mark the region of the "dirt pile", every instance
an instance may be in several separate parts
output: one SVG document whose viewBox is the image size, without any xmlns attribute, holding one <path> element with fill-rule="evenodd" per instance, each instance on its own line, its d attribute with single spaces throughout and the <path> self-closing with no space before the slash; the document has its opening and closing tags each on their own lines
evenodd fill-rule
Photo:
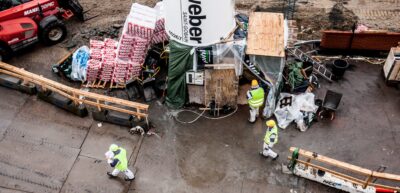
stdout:
<svg viewBox="0 0 400 193">
<path fill-rule="evenodd" d="M 343 3 L 336 3 L 333 7 L 331 11 L 329 12 L 328 17 L 331 25 L 330 26 L 331 29 L 340 30 L 351 30 L 354 24 L 358 22 L 358 17 L 350 10 L 345 7 L 344 7 Z"/>
<path fill-rule="evenodd" d="M 298 39 L 305 40 L 315 39 L 319 39 L 321 35 L 320 31 L 332 29 L 337 30 L 351 30 L 353 25 L 358 22 L 358 17 L 350 10 L 344 7 L 343 3 L 337 3 L 329 10 L 324 9 L 308 8 L 303 8 L 298 10 L 295 14 L 299 28 Z"/>
</svg>

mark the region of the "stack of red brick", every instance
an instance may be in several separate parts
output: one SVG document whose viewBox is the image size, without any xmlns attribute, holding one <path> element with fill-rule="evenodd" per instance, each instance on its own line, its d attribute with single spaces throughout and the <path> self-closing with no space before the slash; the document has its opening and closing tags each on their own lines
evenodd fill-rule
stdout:
<svg viewBox="0 0 400 193">
<path fill-rule="evenodd" d="M 113 79 L 113 75 L 115 64 L 116 55 L 117 41 L 116 41 L 112 39 L 106 38 L 104 42 L 103 57 L 102 64 L 102 68 L 101 73 L 99 79 L 103 81 L 108 82 L 112 80 Z"/>
<path fill-rule="evenodd" d="M 167 34 L 165 30 L 165 20 L 166 19 L 162 18 L 158 20 L 157 20 L 155 29 L 154 30 L 154 34 L 151 42 L 152 44 L 156 44 L 161 43 L 168 40 L 169 39 Z"/>
<path fill-rule="evenodd" d="M 101 70 L 102 52 L 102 51 L 104 47 L 104 42 L 95 40 L 90 40 L 90 58 L 88 62 L 87 73 L 87 79 L 86 77 L 87 82 L 92 82 L 96 81 Z"/>
<path fill-rule="evenodd" d="M 150 8 L 137 4 L 133 4 L 131 10 L 130 15 L 128 15 L 127 19 L 124 26 L 122 35 L 119 41 L 118 49 L 117 54 L 117 64 L 118 68 L 115 69 L 114 72 L 116 78 L 112 81 L 118 83 L 133 79 L 139 76 L 141 71 L 141 67 L 145 61 L 148 49 L 154 34 L 154 30 L 156 19 L 156 15 L 154 11 Z"/>
</svg>

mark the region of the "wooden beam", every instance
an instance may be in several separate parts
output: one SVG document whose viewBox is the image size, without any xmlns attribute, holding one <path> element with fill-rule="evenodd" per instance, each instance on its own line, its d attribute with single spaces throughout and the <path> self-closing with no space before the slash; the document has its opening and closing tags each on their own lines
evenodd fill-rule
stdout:
<svg viewBox="0 0 400 193">
<path fill-rule="evenodd" d="M 24 77 L 29 78 L 38 82 L 42 84 L 44 84 L 57 88 L 66 92 L 73 92 L 79 95 L 91 98 L 97 99 L 101 101 L 105 101 L 117 104 L 140 109 L 147 110 L 149 106 L 145 104 L 138 103 L 117 98 L 98 94 L 73 88 L 67 86 L 51 80 L 30 72 L 23 70 L 25 69 L 15 67 L 5 63 L 1 62 L 0 63 L 0 68 L 2 68 L 15 73 L 18 74 L 22 75 Z"/>
<path fill-rule="evenodd" d="M 312 152 L 300 149 L 299 150 L 299 155 L 324 163 L 340 168 L 356 173 L 361 174 L 365 176 L 370 176 L 372 173 L 372 177 L 400 182 L 400 176 L 398 175 L 391 174 L 378 172 L 374 172 L 371 170 L 367 169 L 340 161 L 321 155 L 317 154 L 316 158 L 314 155 L 316 155 Z M 296 148 L 291 146 L 290 151 L 291 152 L 293 152 Z"/>
<path fill-rule="evenodd" d="M 122 108 L 109 105 L 101 104 L 100 105 L 100 101 L 104 101 L 106 102 L 113 103 L 114 97 L 110 97 L 102 95 L 96 99 L 97 94 L 93 95 L 94 97 L 86 96 L 81 94 L 77 94 L 75 91 L 79 89 L 69 88 L 67 91 L 56 88 L 51 85 L 47 85 L 45 81 L 41 81 L 36 79 L 31 76 L 28 77 L 14 72 L 11 72 L 7 70 L 0 69 L 0 73 L 2 73 L 32 82 L 33 83 L 41 86 L 46 89 L 56 92 L 61 95 L 72 100 L 77 103 L 82 103 L 94 106 L 100 109 L 103 108 L 120 112 L 125 113 L 136 116 L 140 118 L 144 117 L 147 120 L 148 115 L 147 112 L 148 109 L 139 109 L 132 105 L 121 105 L 123 106 L 136 109 L 136 111 L 134 111 Z M 79 98 L 79 95 L 83 96 L 83 99 Z M 96 101 L 96 102 L 88 100 L 91 99 Z M 117 99 L 120 100 L 124 101 L 126 100 L 121 99 Z M 129 103 L 132 101 L 125 101 Z M 140 110 L 143 110 L 144 112 L 140 112 Z"/>
<path fill-rule="evenodd" d="M 56 64 L 59 65 L 69 58 L 77 49 L 76 47 L 74 50 L 73 48 L 73 50 L 68 52 L 68 54 L 67 54 L 59 60 Z"/>
<path fill-rule="evenodd" d="M 297 159 L 297 162 L 301 163 L 305 165 L 308 164 L 309 167 L 312 167 L 323 171 L 328 172 L 334 175 L 339 178 L 344 179 L 342 180 L 347 180 L 358 185 L 363 186 L 365 185 L 365 181 L 348 175 L 338 172 L 335 171 L 312 163 L 308 163 L 308 162 L 303 160 Z M 395 190 L 400 191 L 400 187 L 396 187 L 385 185 L 373 183 L 369 183 L 370 186 L 378 187 L 382 188 L 391 189 Z M 293 158 L 289 156 L 288 159 L 290 160 Z"/>
<path fill-rule="evenodd" d="M 352 182 L 353 183 L 357 184 L 361 186 L 364 184 L 364 181 L 362 180 L 348 175 L 338 172 L 332 170 L 312 163 L 308 163 L 305 161 L 297 159 L 297 162 L 301 163 L 305 165 L 306 164 L 310 167 L 312 167 L 323 171 L 328 172 L 338 177 Z M 288 158 L 289 159 L 291 159 L 290 155 Z"/>
</svg>

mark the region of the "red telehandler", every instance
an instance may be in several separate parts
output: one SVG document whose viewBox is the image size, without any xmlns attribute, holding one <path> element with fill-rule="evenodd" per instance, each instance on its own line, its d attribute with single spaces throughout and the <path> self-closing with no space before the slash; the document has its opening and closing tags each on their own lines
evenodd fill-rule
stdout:
<svg viewBox="0 0 400 193">
<path fill-rule="evenodd" d="M 68 20 L 74 16 L 83 21 L 83 8 L 77 0 L 0 0 L 0 60 L 7 60 L 12 56 L 14 52 L 40 41 L 46 45 L 53 45 L 63 41 L 66 36 L 67 32 L 64 20 Z"/>
</svg>

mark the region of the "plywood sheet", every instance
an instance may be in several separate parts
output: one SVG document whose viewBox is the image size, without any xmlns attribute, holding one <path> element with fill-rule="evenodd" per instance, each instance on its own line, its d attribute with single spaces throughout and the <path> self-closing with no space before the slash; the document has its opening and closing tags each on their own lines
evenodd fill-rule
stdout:
<svg viewBox="0 0 400 193">
<path fill-rule="evenodd" d="M 207 105 L 213 98 L 218 103 L 220 107 L 227 105 L 234 106 L 237 104 L 238 90 L 238 77 L 237 77 L 234 69 L 205 69 L 205 101 Z"/>
<path fill-rule="evenodd" d="M 250 16 L 249 21 L 249 28 L 246 54 L 253 55 L 269 56 L 280 57 L 284 57 L 284 17 L 282 13 L 252 12 Z"/>
<path fill-rule="evenodd" d="M 392 81 L 400 81 L 400 60 L 396 59 L 394 55 L 399 52 L 400 52 L 400 48 L 392 48 L 388 56 L 384 66 L 383 69 L 386 79 Z"/>
<path fill-rule="evenodd" d="M 204 93 L 205 91 L 204 86 L 198 85 L 187 85 L 188 89 L 189 97 L 189 103 L 194 104 L 201 104 L 206 105 L 205 102 L 205 98 L 204 100 L 205 95 Z"/>
</svg>

